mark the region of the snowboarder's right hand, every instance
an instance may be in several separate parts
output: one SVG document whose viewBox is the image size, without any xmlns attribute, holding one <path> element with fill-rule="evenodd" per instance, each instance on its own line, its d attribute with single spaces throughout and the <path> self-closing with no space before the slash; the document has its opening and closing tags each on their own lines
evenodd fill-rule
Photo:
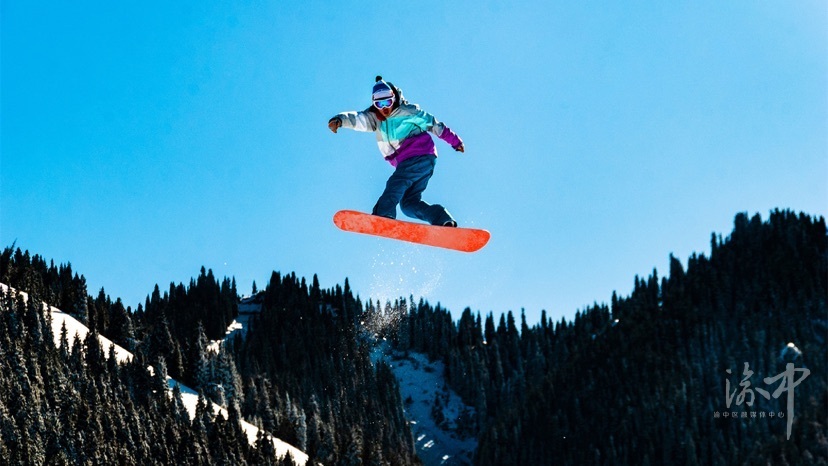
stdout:
<svg viewBox="0 0 828 466">
<path fill-rule="evenodd" d="M 337 133 L 338 128 L 342 127 L 342 123 L 340 119 L 336 117 L 333 118 L 328 121 L 328 125 L 329 129 L 334 133 Z"/>
</svg>

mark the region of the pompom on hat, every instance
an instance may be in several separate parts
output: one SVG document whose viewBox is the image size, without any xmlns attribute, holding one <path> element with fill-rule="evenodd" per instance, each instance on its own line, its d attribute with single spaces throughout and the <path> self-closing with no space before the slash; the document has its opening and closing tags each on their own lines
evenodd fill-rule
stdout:
<svg viewBox="0 0 828 466">
<path fill-rule="evenodd" d="M 375 85 L 373 86 L 372 93 L 372 100 L 374 101 L 386 99 L 394 97 L 394 93 L 391 87 L 388 83 L 383 80 L 381 76 L 377 76 Z"/>
</svg>

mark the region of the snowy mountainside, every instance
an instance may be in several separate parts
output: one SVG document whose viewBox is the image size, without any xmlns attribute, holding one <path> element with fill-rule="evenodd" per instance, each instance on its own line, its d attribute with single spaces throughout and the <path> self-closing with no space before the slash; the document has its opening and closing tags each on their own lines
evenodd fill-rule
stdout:
<svg viewBox="0 0 828 466">
<path fill-rule="evenodd" d="M 238 306 L 239 314 L 235 320 L 228 326 L 224 339 L 220 340 L 214 340 L 210 342 L 207 349 L 215 353 L 219 352 L 221 344 L 225 341 L 232 338 L 237 334 L 244 338 L 249 328 L 249 325 L 252 318 L 260 313 L 262 309 L 262 304 L 259 297 L 254 296 L 252 297 L 246 297 L 242 298 Z"/>
<path fill-rule="evenodd" d="M 54 307 L 44 303 L 43 308 L 51 314 L 51 323 L 56 345 L 60 345 L 61 328 L 65 325 L 70 341 L 74 339 L 76 334 L 80 339 L 85 339 L 89 331 L 87 327 L 70 315 Z M 195 415 L 198 398 L 198 392 L 181 384 L 168 376 L 167 381 L 171 392 L 177 384 L 181 393 L 182 401 L 192 419 Z M 308 460 L 308 455 L 300 450 L 281 440 L 273 437 L 274 447 L 278 457 L 283 457 L 289 452 L 297 465 L 305 465 Z M 119 363 L 131 360 L 133 356 L 129 351 L 115 344 L 105 337 L 98 335 L 101 346 L 105 351 L 112 347 Z M 259 431 L 258 427 L 241 420 L 243 430 L 246 434 L 251 445 L 255 445 Z M 226 420 L 230 417 L 224 408 L 211 403 L 216 415 L 221 414 Z M 11 289 L 11 290 L 21 296 L 28 302 L 28 293 Z M 7 285 L 0 283 L 0 292 L 7 293 L 10 289 Z M 152 372 L 152 366 L 147 368 Z"/>
<path fill-rule="evenodd" d="M 474 409 L 464 404 L 458 395 L 452 390 L 448 388 L 444 376 L 444 364 L 439 361 L 431 362 L 426 355 L 410 351 L 405 353 L 390 350 L 388 346 L 384 344 L 378 346 L 371 356 L 375 363 L 381 360 L 386 362 L 399 381 L 401 397 L 404 401 L 404 411 L 414 437 L 417 454 L 426 466 L 439 465 L 465 465 L 472 464 L 473 456 L 478 444 L 475 437 L 464 431 L 464 424 L 461 419 L 472 419 L 476 417 Z"/>
</svg>

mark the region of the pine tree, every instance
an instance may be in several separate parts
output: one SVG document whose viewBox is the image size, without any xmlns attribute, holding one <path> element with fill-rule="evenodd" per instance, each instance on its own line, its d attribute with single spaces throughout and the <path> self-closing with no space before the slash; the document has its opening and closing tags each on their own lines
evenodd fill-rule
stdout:
<svg viewBox="0 0 828 466">
<path fill-rule="evenodd" d="M 106 336 L 115 343 L 133 353 L 135 349 L 135 338 L 131 318 L 128 311 L 125 308 L 120 298 L 115 301 L 109 311 L 110 315 L 109 320 L 109 326 L 106 331 Z"/>
<path fill-rule="evenodd" d="M 237 371 L 235 362 L 231 353 L 223 346 L 215 359 L 215 379 L 211 383 L 218 384 L 223 387 L 224 397 L 222 400 L 222 405 L 228 407 L 235 406 L 237 409 L 241 402 L 242 396 L 242 381 Z"/>
</svg>

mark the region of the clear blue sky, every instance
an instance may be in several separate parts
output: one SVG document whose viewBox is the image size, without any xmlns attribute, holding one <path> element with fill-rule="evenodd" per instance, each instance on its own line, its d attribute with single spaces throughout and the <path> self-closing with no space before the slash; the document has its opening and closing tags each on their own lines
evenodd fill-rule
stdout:
<svg viewBox="0 0 828 466">
<path fill-rule="evenodd" d="M 708 253 L 711 232 L 729 234 L 736 212 L 766 214 L 777 206 L 824 216 L 828 205 L 828 9 L 824 1 L 569 2 L 421 2 L 413 4 L 370 2 L 47 2 L 2 0 L 2 132 L 0 240 L 71 265 L 86 276 L 93 294 L 101 287 L 134 308 L 157 284 L 186 283 L 205 266 L 219 276 L 235 276 L 242 292 L 249 292 L 254 279 L 262 289 L 273 270 L 310 277 L 316 272 L 326 288 L 348 279 L 363 300 L 414 295 L 448 307 L 457 318 L 466 305 L 482 313 L 526 310 L 528 323 L 537 323 L 543 308 L 557 321 L 596 301 L 608 302 L 614 289 L 627 296 L 636 276 L 665 271 L 671 252 L 684 263 L 692 252 Z M 366 108 L 377 73 L 400 86 L 408 97 L 454 129 L 466 141 L 466 154 L 458 154 L 438 140 L 439 165 L 424 198 L 446 205 L 461 225 L 490 229 L 493 239 L 483 251 L 469 255 L 347 234 L 336 229 L 330 218 L 340 208 L 370 211 L 392 169 L 380 157 L 372 134 L 345 131 L 332 135 L 325 124 L 336 112 Z"/>
</svg>

